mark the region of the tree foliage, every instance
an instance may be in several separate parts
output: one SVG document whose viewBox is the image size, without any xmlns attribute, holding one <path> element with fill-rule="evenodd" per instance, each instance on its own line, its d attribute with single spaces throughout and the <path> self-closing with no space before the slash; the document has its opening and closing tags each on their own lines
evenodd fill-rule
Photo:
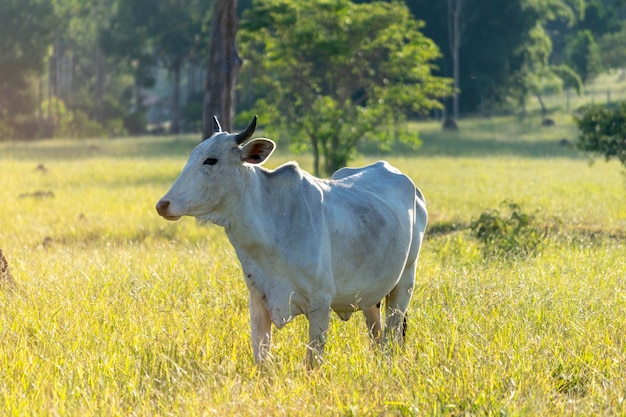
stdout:
<svg viewBox="0 0 626 417">
<path fill-rule="evenodd" d="M 42 73 L 49 46 L 52 40 L 55 21 L 52 5 L 49 0 L 1 0 L 0 5 L 0 139 L 6 137 L 21 136 L 31 130 L 24 126 L 33 124 L 28 119 L 29 114 L 32 110 L 36 99 L 29 87 L 30 79 Z"/>
<path fill-rule="evenodd" d="M 572 40 L 569 45 L 566 52 L 567 60 L 569 64 L 579 75 L 584 82 L 588 82 L 594 79 L 602 70 L 602 64 L 600 60 L 600 50 L 594 36 L 590 30 L 583 30 L 576 33 L 576 35 Z"/>
<path fill-rule="evenodd" d="M 114 12 L 105 23 L 98 33 L 98 40 L 105 53 L 117 61 L 119 66 L 124 68 L 133 75 L 136 85 L 150 88 L 155 82 L 151 69 L 156 63 L 154 55 L 150 49 L 149 36 L 144 25 L 137 24 L 137 14 L 142 15 L 144 11 L 140 4 L 122 0 L 117 2 L 117 6 Z"/>
<path fill-rule="evenodd" d="M 480 110 L 486 101 L 503 105 L 510 101 L 524 102 L 528 95 L 540 96 L 542 92 L 565 87 L 582 88 L 581 81 L 589 81 L 597 70 L 594 52 L 585 55 L 585 62 L 592 64 L 576 67 L 572 59 L 568 59 L 567 48 L 580 31 L 589 30 L 594 38 L 620 29 L 617 8 L 623 6 L 624 1 L 602 0 L 464 0 L 462 23 L 463 30 L 460 54 L 460 107 L 463 112 L 475 112 Z M 416 17 L 425 21 L 424 33 L 440 46 L 444 54 L 440 63 L 441 75 L 452 76 L 453 60 L 448 48 L 449 40 L 445 1 L 415 0 L 407 3 Z"/>
<path fill-rule="evenodd" d="M 626 72 L 626 46 L 626 23 L 622 25 L 622 26 L 620 31 L 606 34 L 598 40 L 598 44 L 601 60 L 605 69 L 622 69 Z"/>
<path fill-rule="evenodd" d="M 504 1 L 498 0 L 466 0 L 463 9 L 465 14 L 462 18 L 463 34 L 460 52 L 461 69 L 459 106 L 463 112 L 479 110 L 485 100 L 500 102 L 511 96 L 511 88 L 517 88 L 520 78 L 513 76 L 520 71 L 524 63 L 523 58 L 520 54 L 531 42 L 530 33 L 535 27 L 539 18 L 534 8 L 526 7 L 523 0 Z M 453 62 L 447 47 L 449 43 L 446 3 L 442 1 L 414 0 L 412 9 L 417 18 L 425 20 L 427 24 L 424 30 L 425 35 L 431 38 L 441 47 L 444 54 L 441 64 L 442 74 L 448 76 L 452 74 Z"/>
<path fill-rule="evenodd" d="M 623 68 L 625 0 L 483 0 L 427 1 L 321 0 L 316 2 L 269 0 L 238 0 L 237 9 L 238 19 L 245 10 L 248 28 L 242 34 L 239 54 L 248 64 L 238 78 L 239 102 L 234 103 L 237 112 L 266 104 L 267 120 L 290 121 L 292 134 L 312 148 L 320 160 L 328 157 L 328 171 L 350 159 L 355 143 L 363 137 L 377 137 L 384 146 L 394 140 L 410 138 L 400 130 L 393 129 L 405 116 L 434 107 L 448 85 L 432 75 L 448 78 L 458 74 L 458 96 L 461 113 L 481 112 L 488 107 L 512 111 L 511 102 L 523 103 L 531 95 L 541 100 L 542 94 L 564 88 L 580 89 L 600 71 Z M 204 79 L 197 69 L 208 61 L 210 7 L 227 3 L 209 0 L 4 0 L 0 2 L 0 137 L 32 137 L 97 131 L 96 124 L 102 134 L 120 134 L 119 121 L 123 120 L 126 131 L 144 128 L 141 90 L 151 88 L 160 69 L 167 69 L 171 77 L 165 83 L 171 94 L 164 89 L 150 92 L 171 103 L 172 124 L 175 130 L 187 78 L 187 97 L 197 97 Z M 450 31 L 449 4 L 459 4 L 458 32 Z M 285 93 L 284 80 L 299 81 L 298 96 Z M 450 44 L 450 32 L 459 35 L 456 59 Z M 339 127 L 344 130 L 339 141 L 332 136 Z M 196 115 L 189 123 L 199 125 L 200 116 Z M 281 56 L 292 48 L 298 53 Z M 311 115 L 314 108 L 323 112 Z"/>
<path fill-rule="evenodd" d="M 535 96 L 539 101 L 543 114 L 547 115 L 548 111 L 542 99 L 544 93 L 549 92 L 560 91 L 564 88 L 572 88 L 580 95 L 583 87 L 583 81 L 574 69 L 564 64 L 555 64 L 550 62 L 553 44 L 551 39 L 545 29 L 545 21 L 538 20 L 535 26 L 530 30 L 525 44 L 516 52 L 516 56 L 520 58 L 521 62 L 520 68 L 511 79 L 511 95 L 523 104 L 529 94 Z M 544 19 L 553 19 L 558 16 L 566 18 L 573 19 L 574 10 L 554 6 L 554 11 L 544 14 Z"/>
<path fill-rule="evenodd" d="M 45 100 L 57 103 L 45 113 L 46 119 L 51 120 L 55 130 L 55 135 L 66 135 L 68 124 L 75 126 L 71 129 L 77 136 L 91 134 L 97 130 L 97 135 L 105 135 L 109 131 L 115 135 L 124 133 L 112 127 L 120 123 L 125 114 L 123 102 L 121 96 L 127 86 L 126 80 L 118 77 L 118 68 L 107 60 L 98 42 L 98 34 L 110 16 L 112 7 L 116 0 L 52 0 L 56 17 L 59 23 L 50 50 L 47 79 L 49 92 Z M 99 127 L 99 129 L 87 129 L 81 133 L 81 126 Z M 61 113 L 59 104 L 66 106 L 67 112 Z M 76 122 L 88 119 L 88 123 Z"/>
<path fill-rule="evenodd" d="M 117 13 L 111 18 L 110 29 L 102 32 L 101 38 L 103 45 L 112 54 L 135 63 L 135 76 L 138 82 L 149 80 L 149 74 L 146 74 L 146 64 L 150 64 L 151 59 L 156 60 L 167 69 L 172 77 L 172 131 L 178 132 L 181 118 L 180 111 L 180 84 L 182 65 L 202 48 L 201 37 L 203 21 L 208 9 L 207 2 L 195 0 L 117 0 L 118 4 Z"/>
<path fill-rule="evenodd" d="M 240 35 L 242 54 L 247 60 L 244 70 L 249 72 L 257 89 L 258 98 L 255 108 L 271 115 L 272 124 L 286 131 L 294 139 L 305 138 L 315 157 L 315 170 L 318 175 L 322 164 L 324 173 L 330 174 L 349 161 L 358 142 L 365 137 L 381 139 L 400 138 L 400 124 L 407 113 L 427 111 L 440 105 L 438 100 L 450 93 L 450 80 L 432 75 L 433 61 L 440 55 L 437 46 L 419 31 L 421 24 L 410 17 L 408 9 L 399 2 L 357 5 L 347 0 L 328 0 L 319 2 L 274 0 L 260 0 L 244 15 Z"/>
</svg>

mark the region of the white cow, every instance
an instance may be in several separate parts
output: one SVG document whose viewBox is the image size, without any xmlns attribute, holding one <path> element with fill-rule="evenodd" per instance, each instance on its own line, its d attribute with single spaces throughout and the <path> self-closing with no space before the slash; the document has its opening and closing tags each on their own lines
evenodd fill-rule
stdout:
<svg viewBox="0 0 626 417">
<path fill-rule="evenodd" d="M 405 316 L 415 283 L 415 271 L 427 221 L 427 212 L 423 196 L 410 179 L 384 161 L 361 168 L 345 168 L 336 172 L 330 180 L 319 179 L 300 169 L 296 163 L 288 163 L 272 171 L 259 166 L 273 153 L 275 143 L 266 138 L 250 139 L 256 126 L 256 115 L 246 130 L 238 134 L 223 132 L 216 117 L 213 121 L 213 135 L 195 148 L 178 179 L 156 205 L 157 212 L 167 220 L 176 220 L 186 215 L 210 221 L 223 227 L 241 262 L 245 281 L 248 288 L 253 350 L 257 364 L 265 359 L 271 340 L 271 322 L 280 329 L 296 315 L 305 314 L 309 322 L 308 366 L 315 365 L 322 357 L 331 309 L 346 321 L 357 310 L 363 311 L 371 337 L 381 339 L 380 301 L 386 297 L 386 323 L 385 336 L 402 342 L 406 325 Z"/>
</svg>

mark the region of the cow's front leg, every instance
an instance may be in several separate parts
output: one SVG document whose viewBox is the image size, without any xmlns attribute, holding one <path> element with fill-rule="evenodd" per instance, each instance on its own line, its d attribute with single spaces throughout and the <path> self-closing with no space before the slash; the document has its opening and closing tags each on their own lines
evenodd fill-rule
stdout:
<svg viewBox="0 0 626 417">
<path fill-rule="evenodd" d="M 323 355 L 330 315 L 330 304 L 324 304 L 313 308 L 307 313 L 307 318 L 309 322 L 309 343 L 307 347 L 307 354 L 306 358 L 307 366 L 310 369 L 320 365 L 323 359 Z"/>
<path fill-rule="evenodd" d="M 266 357 L 270 347 L 271 339 L 271 320 L 269 312 L 265 303 L 261 298 L 251 293 L 249 297 L 249 305 L 251 325 L 252 344 L 254 357 L 257 364 L 261 364 Z"/>
</svg>

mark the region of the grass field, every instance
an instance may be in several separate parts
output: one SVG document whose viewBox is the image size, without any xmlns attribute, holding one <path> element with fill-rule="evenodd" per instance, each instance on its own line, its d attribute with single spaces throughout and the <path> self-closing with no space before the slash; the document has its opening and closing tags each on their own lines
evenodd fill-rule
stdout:
<svg viewBox="0 0 626 417">
<path fill-rule="evenodd" d="M 301 317 L 275 334 L 269 365 L 261 371 L 254 366 L 250 348 L 247 295 L 237 259 L 221 228 L 199 225 L 189 218 L 172 224 L 159 218 L 153 207 L 179 172 L 197 139 L 173 137 L 19 143 L 0 143 L 0 245 L 12 269 L 15 285 L 0 285 L 0 415 L 77 416 L 116 415 L 396 416 L 431 415 L 626 415 L 626 191 L 622 167 L 614 162 L 589 164 L 589 158 L 557 143 L 561 137 L 576 137 L 568 124 L 551 131 L 505 119 L 462 123 L 459 134 L 442 134 L 437 125 L 420 125 L 424 146 L 415 154 L 383 156 L 411 176 L 427 197 L 431 220 L 418 271 L 418 284 L 410 307 L 407 346 L 402 352 L 384 353 L 371 350 L 363 318 L 357 314 L 348 323 L 332 317 L 325 364 L 318 371 L 305 371 L 306 320 Z M 516 258 L 486 257 L 466 225 L 487 210 L 499 208 L 504 200 L 514 201 L 548 230 L 544 248 L 533 256 Z M 271 167 L 294 157 L 311 170 L 310 156 L 279 153 L 271 160 Z M 357 165 L 382 158 L 375 155 L 358 158 Z"/>
</svg>

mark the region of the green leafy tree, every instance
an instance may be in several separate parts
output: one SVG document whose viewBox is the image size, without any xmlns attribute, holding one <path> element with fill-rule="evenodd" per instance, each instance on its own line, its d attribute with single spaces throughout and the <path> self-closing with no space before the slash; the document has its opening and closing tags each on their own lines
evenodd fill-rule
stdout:
<svg viewBox="0 0 626 417">
<path fill-rule="evenodd" d="M 606 34 L 600 39 L 598 43 L 600 50 L 601 61 L 606 69 L 620 69 L 624 72 L 626 72 L 626 48 L 623 46 L 626 45 L 626 22 L 622 27 L 620 31 Z"/>
<path fill-rule="evenodd" d="M 529 34 L 529 40 L 524 47 L 520 49 L 519 53 L 522 58 L 522 65 L 514 76 L 517 80 L 517 88 L 513 87 L 510 91 L 518 91 L 518 99 L 523 105 L 528 95 L 536 97 L 541 107 L 543 115 L 547 115 L 548 111 L 542 97 L 545 92 L 560 91 L 564 88 L 573 88 L 579 95 L 582 91 L 582 80 L 574 70 L 566 65 L 557 65 L 549 63 L 552 50 L 552 43 L 543 26 L 539 22 Z"/>
<path fill-rule="evenodd" d="M 130 99 L 130 109 L 124 120 L 128 133 L 135 134 L 143 133 L 146 128 L 145 116 L 141 93 L 141 88 L 150 88 L 154 86 L 156 81 L 153 71 L 157 64 L 155 54 L 151 51 L 149 35 L 144 25 L 137 24 L 137 17 L 147 13 L 143 8 L 151 5 L 121 0 L 116 3 L 115 10 L 100 30 L 98 34 L 98 42 L 104 53 L 115 65 L 117 72 L 121 74 L 130 74 L 132 78 L 132 92 Z M 127 98 L 130 94 L 124 94 Z"/>
<path fill-rule="evenodd" d="M 155 52 L 164 66 L 168 69 L 172 78 L 173 91 L 172 96 L 172 123 L 171 130 L 175 133 L 179 132 L 181 119 L 180 95 L 181 73 L 184 63 L 196 49 L 205 46 L 201 43 L 202 21 L 207 12 L 208 2 L 199 2 L 195 0 L 161 0 L 156 2 L 154 15 L 148 28 L 154 41 Z"/>
<path fill-rule="evenodd" d="M 193 0 L 118 0 L 117 10 L 109 23 L 110 30 L 101 33 L 101 43 L 109 53 L 134 65 L 136 82 L 140 84 L 151 80 L 148 70 L 152 58 L 167 69 L 170 73 L 172 85 L 172 132 L 178 132 L 181 120 L 180 101 L 181 72 L 184 64 L 197 50 L 203 47 L 203 33 L 202 26 L 210 5 L 209 2 Z"/>
<path fill-rule="evenodd" d="M 584 0 L 584 12 L 578 22 L 573 27 L 574 32 L 578 32 L 582 30 L 589 30 L 595 37 L 599 37 L 605 34 L 619 31 L 620 27 L 620 20 L 616 9 L 625 4 L 624 0 Z"/>
<path fill-rule="evenodd" d="M 551 58 L 553 45 L 549 36 L 553 31 L 545 29 L 555 21 L 562 22 L 563 27 L 572 26 L 581 15 L 584 5 L 583 1 L 555 0 L 464 0 L 446 1 L 414 0 L 407 3 L 416 17 L 427 22 L 423 32 L 440 46 L 444 55 L 438 62 L 442 75 L 450 76 L 454 74 L 455 65 L 459 66 L 459 105 L 461 112 L 475 112 L 481 110 L 485 102 L 504 104 L 513 98 L 523 102 L 529 94 L 540 99 L 542 91 L 566 84 L 576 84 L 576 79 L 571 77 L 572 72 L 563 67 L 563 62 L 554 62 Z M 460 57 L 454 58 L 456 46 Z"/>
<path fill-rule="evenodd" d="M 100 125 L 100 132 L 116 135 L 121 134 L 119 127 L 125 114 L 127 103 L 123 93 L 132 85 L 114 62 L 106 57 L 99 43 L 99 35 L 112 15 L 117 0 L 52 0 L 59 24 L 55 29 L 55 37 L 50 49 L 48 81 L 55 106 L 46 114 L 55 118 L 55 135 L 68 136 L 67 121 L 71 120 L 76 126 L 70 130 L 74 136 L 90 136 L 95 134 L 95 126 Z M 59 106 L 62 102 L 67 108 L 63 121 Z M 89 125 L 83 132 L 80 129 Z"/>
<path fill-rule="evenodd" d="M 53 34 L 55 20 L 51 3 L 47 0 L 1 0 L 0 5 L 0 138 L 7 137 L 25 136 L 32 137 L 36 135 L 37 127 L 33 117 L 36 113 L 37 103 L 31 87 L 31 79 L 40 75 L 44 69 L 44 63 Z"/>
<path fill-rule="evenodd" d="M 347 164 L 354 153 L 357 143 L 365 137 L 384 141 L 409 139 L 399 129 L 407 113 L 426 111 L 440 106 L 439 99 L 451 93 L 450 80 L 432 75 L 433 61 L 440 55 L 437 46 L 420 32 L 420 23 L 412 19 L 406 6 L 398 2 L 379 2 L 358 5 L 346 0 L 331 0 L 316 2 L 305 0 L 260 0 L 245 14 L 240 28 L 241 54 L 245 59 L 243 68 L 254 81 L 257 97 L 256 110 L 268 115 L 272 125 L 288 132 L 289 138 L 304 138 L 313 153 L 315 172 L 319 175 L 321 165 L 326 175 Z M 417 143 L 417 136 L 413 135 L 410 140 Z"/>
<path fill-rule="evenodd" d="M 508 62 L 517 68 L 515 72 L 503 78 L 502 83 L 497 89 L 502 98 L 517 98 L 521 103 L 525 103 L 526 98 L 530 95 L 537 98 L 544 116 L 548 114 L 548 109 L 544 103 L 543 98 L 544 93 L 560 91 L 564 88 L 572 88 L 580 94 L 582 90 L 582 81 L 575 71 L 568 65 L 552 63 L 553 43 L 546 28 L 551 22 L 559 20 L 571 25 L 575 22 L 583 7 L 582 2 L 572 2 L 561 0 L 518 0 L 518 5 L 520 12 L 519 18 L 523 23 L 523 30 L 519 35 L 520 42 L 516 49 L 512 50 Z"/>
<path fill-rule="evenodd" d="M 577 32 L 567 49 L 566 54 L 568 63 L 579 75 L 585 83 L 594 79 L 602 70 L 602 65 L 600 57 L 600 50 L 591 31 L 587 30 Z"/>
</svg>

